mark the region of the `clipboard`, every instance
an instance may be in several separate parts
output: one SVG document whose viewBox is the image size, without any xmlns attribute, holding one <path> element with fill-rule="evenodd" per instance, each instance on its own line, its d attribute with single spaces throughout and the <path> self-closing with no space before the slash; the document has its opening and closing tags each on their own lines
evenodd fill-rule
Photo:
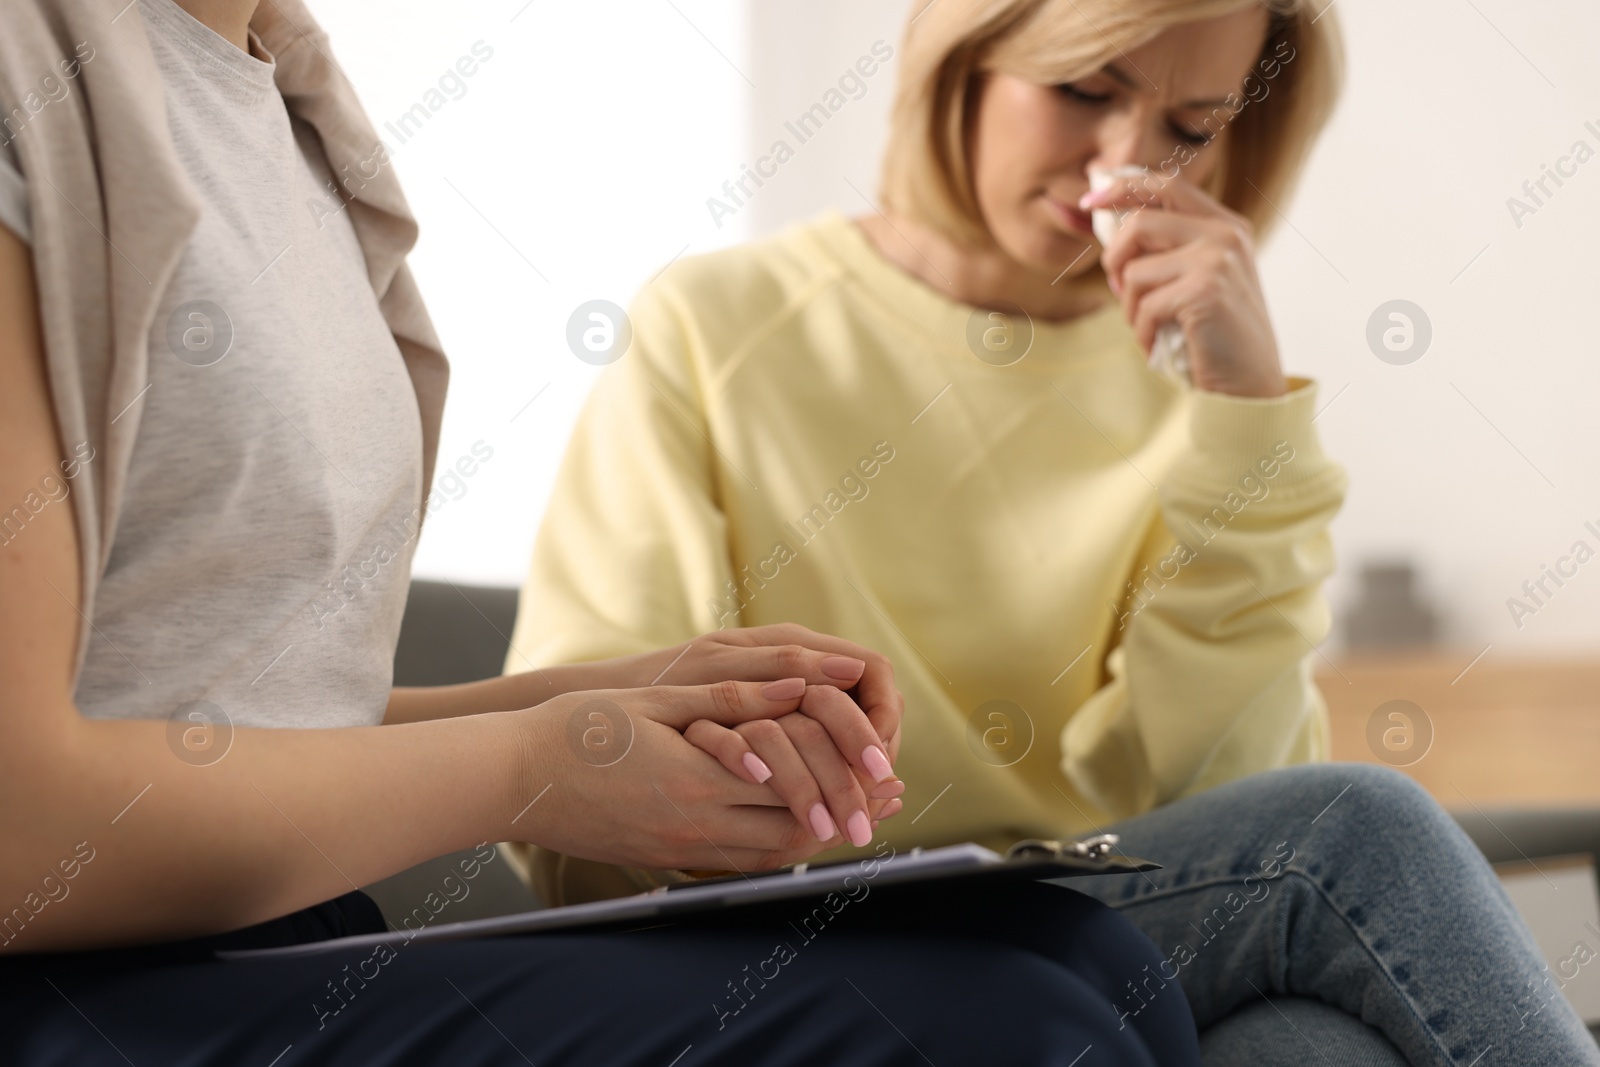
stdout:
<svg viewBox="0 0 1600 1067">
<path fill-rule="evenodd" d="M 803 864 L 773 872 L 728 875 L 660 887 L 634 896 L 409 930 L 346 937 L 273 948 L 216 952 L 221 960 L 296 957 L 392 945 L 562 931 L 654 925 L 681 917 L 777 901 L 859 892 L 859 888 L 936 882 L 1037 880 L 1157 870 L 1161 865 L 1116 852 L 1117 835 L 1103 834 L 1077 841 L 1023 840 L 1003 853 L 970 843 L 813 865 Z"/>
</svg>

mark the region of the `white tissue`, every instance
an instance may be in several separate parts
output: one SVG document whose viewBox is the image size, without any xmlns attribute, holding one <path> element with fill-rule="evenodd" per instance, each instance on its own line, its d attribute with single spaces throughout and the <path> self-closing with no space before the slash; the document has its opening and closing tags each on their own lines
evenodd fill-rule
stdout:
<svg viewBox="0 0 1600 1067">
<path fill-rule="evenodd" d="M 1150 363 L 1155 369 L 1185 383 L 1189 383 L 1189 368 L 1182 330 L 1176 323 L 1168 323 L 1159 329 L 1150 357 Z M 1136 206 L 1129 208 L 1105 208 L 1094 210 L 1091 214 L 1093 232 L 1103 246 L 1108 245 L 1113 235 L 1121 229 L 1125 219 L 1141 209 Z M 1148 177 L 1151 171 L 1141 166 L 1124 166 L 1108 170 L 1092 169 L 1088 173 L 1091 191 L 1100 191 L 1110 186 L 1116 179 L 1131 177 Z"/>
</svg>

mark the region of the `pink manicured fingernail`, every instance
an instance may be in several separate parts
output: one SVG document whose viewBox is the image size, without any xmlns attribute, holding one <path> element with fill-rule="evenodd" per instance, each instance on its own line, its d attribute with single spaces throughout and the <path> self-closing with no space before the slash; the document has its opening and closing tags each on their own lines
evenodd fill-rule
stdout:
<svg viewBox="0 0 1600 1067">
<path fill-rule="evenodd" d="M 862 763 L 875 780 L 881 782 L 893 776 L 894 772 L 891 764 L 883 750 L 876 745 L 869 745 L 862 752 Z"/>
<path fill-rule="evenodd" d="M 761 693 L 765 698 L 773 700 L 785 700 L 797 698 L 803 695 L 807 684 L 803 678 L 788 678 L 767 683 L 761 687 Z"/>
<path fill-rule="evenodd" d="M 742 762 L 747 769 L 756 779 L 758 783 L 763 783 L 772 777 L 772 770 L 757 756 L 751 752 L 745 752 L 742 758 Z"/>
<path fill-rule="evenodd" d="M 866 666 L 865 662 L 857 658 L 842 656 L 827 656 L 821 662 L 821 668 L 824 674 L 831 678 L 842 681 L 855 682 L 863 675 Z"/>
<path fill-rule="evenodd" d="M 899 780 L 894 780 L 882 783 L 874 787 L 871 794 L 876 799 L 886 799 L 901 796 L 905 791 L 906 787 L 904 782 Z"/>
<path fill-rule="evenodd" d="M 1105 190 L 1093 190 L 1085 194 L 1078 203 L 1079 210 L 1090 210 L 1103 204 L 1109 198 L 1109 189 Z"/>
<path fill-rule="evenodd" d="M 864 811 L 855 811 L 847 821 L 848 836 L 854 846 L 863 847 L 872 841 L 872 832 L 870 823 Z"/>
<path fill-rule="evenodd" d="M 812 829 L 819 840 L 825 842 L 837 836 L 837 829 L 825 806 L 820 802 L 813 805 L 809 813 L 809 817 Z"/>
<path fill-rule="evenodd" d="M 896 814 L 903 809 L 903 801 L 897 798 L 888 801 L 884 806 L 880 814 L 880 819 L 888 818 Z"/>
</svg>

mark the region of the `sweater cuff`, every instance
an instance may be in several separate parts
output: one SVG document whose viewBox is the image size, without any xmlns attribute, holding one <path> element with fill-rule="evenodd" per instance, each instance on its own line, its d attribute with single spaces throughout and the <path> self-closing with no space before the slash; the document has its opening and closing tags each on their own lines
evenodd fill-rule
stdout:
<svg viewBox="0 0 1600 1067">
<path fill-rule="evenodd" d="M 1202 481 L 1229 486 L 1246 473 L 1255 473 L 1263 463 L 1282 467 L 1282 482 L 1296 482 L 1315 477 L 1329 465 L 1312 421 L 1316 413 L 1317 383 L 1305 378 L 1289 378 L 1289 392 L 1277 398 L 1240 397 L 1219 393 L 1193 392 L 1190 421 L 1190 476 Z"/>
</svg>

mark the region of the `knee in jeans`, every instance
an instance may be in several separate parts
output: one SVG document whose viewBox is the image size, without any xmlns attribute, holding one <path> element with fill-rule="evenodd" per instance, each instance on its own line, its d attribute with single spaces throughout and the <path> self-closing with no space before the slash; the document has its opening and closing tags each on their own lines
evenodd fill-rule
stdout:
<svg viewBox="0 0 1600 1067">
<path fill-rule="evenodd" d="M 1441 806 L 1413 779 L 1392 768 L 1361 764 L 1338 765 L 1343 774 L 1333 776 L 1342 780 L 1351 787 L 1338 803 L 1353 802 L 1353 820 L 1372 833 L 1399 832 L 1410 835 L 1420 828 L 1430 828 L 1453 822 Z"/>
<path fill-rule="evenodd" d="M 1324 821 L 1359 825 L 1380 833 L 1391 826 L 1424 824 L 1448 818 L 1447 814 L 1413 779 L 1389 767 L 1354 763 L 1327 763 L 1296 766 L 1269 773 L 1276 777 L 1271 791 L 1280 802 L 1287 791 L 1294 794 L 1296 807 L 1315 813 L 1312 821 L 1320 827 Z"/>
<path fill-rule="evenodd" d="M 1448 863 L 1482 859 L 1479 853 L 1440 804 L 1411 778 L 1391 768 L 1364 764 L 1329 764 L 1316 766 L 1305 778 L 1309 799 L 1329 805 L 1315 818 L 1314 828 L 1323 840 L 1335 838 L 1341 853 L 1353 857 L 1391 856 L 1411 867 L 1427 864 L 1430 857 Z"/>
</svg>

